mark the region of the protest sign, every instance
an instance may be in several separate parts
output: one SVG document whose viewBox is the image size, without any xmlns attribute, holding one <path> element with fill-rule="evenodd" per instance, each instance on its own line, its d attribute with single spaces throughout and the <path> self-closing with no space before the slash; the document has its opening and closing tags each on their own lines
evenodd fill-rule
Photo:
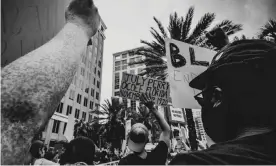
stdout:
<svg viewBox="0 0 276 166">
<path fill-rule="evenodd" d="M 170 93 L 169 90 L 169 83 L 164 81 L 159 80 L 147 77 L 137 76 L 139 75 L 134 75 L 126 73 L 123 73 L 120 90 L 120 93 L 121 97 L 126 98 L 133 100 L 140 100 L 140 97 L 142 93 L 147 93 L 151 95 L 153 100 L 154 101 L 156 105 L 167 105 Z"/>
<path fill-rule="evenodd" d="M 170 118 L 171 116 L 170 120 L 173 122 L 179 123 L 183 123 L 185 122 L 184 113 L 183 109 L 179 108 L 175 108 L 171 106 L 170 107 L 170 116 L 171 114 Z"/>
<path fill-rule="evenodd" d="M 201 73 L 206 70 L 216 52 L 208 49 L 192 45 L 182 42 L 170 39 L 166 39 L 166 51 L 168 70 L 172 101 L 173 106 L 179 108 L 201 108 L 200 106 L 194 98 L 194 96 L 200 91 L 190 88 L 189 84 L 191 80 Z"/>
</svg>

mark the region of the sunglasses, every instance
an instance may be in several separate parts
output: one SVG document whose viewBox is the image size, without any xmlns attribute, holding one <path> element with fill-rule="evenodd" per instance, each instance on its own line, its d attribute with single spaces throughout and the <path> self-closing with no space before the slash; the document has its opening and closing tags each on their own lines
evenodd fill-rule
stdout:
<svg viewBox="0 0 276 166">
<path fill-rule="evenodd" d="M 220 97 L 220 93 L 217 92 L 221 92 L 221 88 L 220 88 L 217 86 L 212 86 L 214 87 L 207 88 L 202 91 L 196 95 L 194 97 L 199 104 L 203 107 L 213 106 L 216 100 L 218 100 Z"/>
</svg>

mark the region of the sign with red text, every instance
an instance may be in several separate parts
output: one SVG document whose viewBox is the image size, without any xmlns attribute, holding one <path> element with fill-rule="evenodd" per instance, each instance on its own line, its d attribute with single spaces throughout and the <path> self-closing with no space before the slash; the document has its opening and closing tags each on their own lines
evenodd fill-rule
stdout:
<svg viewBox="0 0 276 166">
<path fill-rule="evenodd" d="M 123 73 L 120 89 L 120 96 L 124 98 L 127 98 L 133 100 L 140 100 L 140 97 L 142 93 L 147 93 L 151 95 L 153 100 L 154 101 L 156 105 L 167 105 L 170 93 L 169 83 L 164 81 L 159 80 L 147 77 L 144 77 L 127 73 Z"/>
<path fill-rule="evenodd" d="M 168 70 L 170 86 L 172 101 L 173 106 L 179 108 L 189 108 L 194 109 L 201 108 L 200 106 L 194 98 L 194 97 L 199 91 L 190 87 L 189 84 L 191 80 L 201 73 L 206 70 L 216 52 L 208 49 L 199 47 L 175 40 L 170 39 L 166 39 L 166 51 Z"/>
</svg>

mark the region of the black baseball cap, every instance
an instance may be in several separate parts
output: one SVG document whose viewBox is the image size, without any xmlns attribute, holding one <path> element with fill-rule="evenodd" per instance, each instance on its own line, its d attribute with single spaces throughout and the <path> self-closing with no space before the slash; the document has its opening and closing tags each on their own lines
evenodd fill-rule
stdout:
<svg viewBox="0 0 276 166">
<path fill-rule="evenodd" d="M 190 87 L 197 89 L 202 90 L 204 89 L 206 84 L 213 74 L 218 71 L 222 72 L 222 74 L 226 75 L 228 74 L 231 78 L 231 67 L 244 66 L 251 63 L 260 63 L 264 61 L 267 62 L 266 65 L 275 65 L 276 59 L 276 43 L 264 40 L 250 39 L 252 40 L 240 40 L 229 44 L 220 50 L 214 57 L 211 62 L 210 66 L 202 73 L 196 77 L 189 83 Z"/>
<path fill-rule="evenodd" d="M 139 153 L 143 151 L 148 140 L 149 134 L 149 132 L 147 128 L 144 124 L 140 123 L 137 123 L 133 125 L 128 135 L 128 139 L 127 141 L 128 147 L 131 151 Z"/>
</svg>

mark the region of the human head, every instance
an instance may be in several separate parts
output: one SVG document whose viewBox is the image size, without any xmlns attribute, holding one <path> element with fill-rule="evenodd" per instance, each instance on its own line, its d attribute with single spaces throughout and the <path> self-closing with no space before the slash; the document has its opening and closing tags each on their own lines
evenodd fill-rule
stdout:
<svg viewBox="0 0 276 166">
<path fill-rule="evenodd" d="M 97 7 L 95 5 L 93 1 L 94 0 L 72 0 L 67 9 L 65 13 L 65 18 L 67 22 L 69 22 L 77 24 L 82 26 L 87 30 L 89 37 L 92 37 L 97 31 L 99 27 L 100 23 L 100 18 Z"/>
<path fill-rule="evenodd" d="M 38 140 L 37 140 L 33 142 L 30 148 L 30 152 L 32 156 L 32 157 L 37 158 L 43 158 L 45 154 L 45 150 L 46 148 L 42 141 Z"/>
<path fill-rule="evenodd" d="M 241 131 L 247 128 L 254 128 L 258 127 L 267 128 L 271 127 L 276 128 L 276 124 L 274 123 L 276 116 L 274 109 L 275 105 L 273 101 L 276 92 L 274 74 L 275 76 L 276 44 L 268 41 L 260 40 L 241 40 L 230 44 L 216 54 L 207 70 L 190 82 L 190 86 L 203 91 L 203 100 L 198 100 L 202 107 L 202 119 L 207 134 L 216 142 L 222 142 L 236 138 Z"/>
<path fill-rule="evenodd" d="M 147 128 L 144 124 L 140 123 L 137 123 L 133 125 L 128 135 L 128 141 L 127 139 L 128 148 L 132 151 L 136 153 L 140 153 L 144 151 L 145 146 L 148 142 L 149 133 Z"/>
<path fill-rule="evenodd" d="M 83 162 L 89 165 L 93 165 L 94 158 L 95 152 L 95 146 L 94 142 L 90 139 L 86 137 L 81 137 L 78 137 L 73 140 L 68 144 L 66 145 L 65 150 L 66 148 L 65 152 L 61 155 L 60 162 L 61 165 L 68 164 L 74 164 L 79 162 Z"/>
</svg>

